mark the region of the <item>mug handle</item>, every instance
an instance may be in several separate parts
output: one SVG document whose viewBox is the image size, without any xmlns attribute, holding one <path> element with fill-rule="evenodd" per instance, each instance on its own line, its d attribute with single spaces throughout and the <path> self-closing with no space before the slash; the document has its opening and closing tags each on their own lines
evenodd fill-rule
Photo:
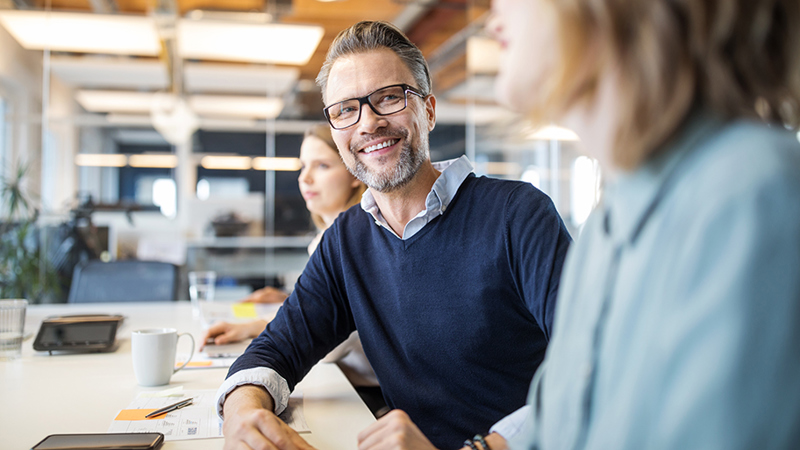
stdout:
<svg viewBox="0 0 800 450">
<path fill-rule="evenodd" d="M 190 339 L 192 344 L 191 345 L 191 349 L 190 354 L 186 361 L 179 367 L 173 370 L 173 374 L 182 369 L 190 362 L 193 356 L 195 347 L 195 342 L 193 336 L 189 333 L 178 333 L 177 335 L 179 340 L 181 336 L 188 336 Z"/>
</svg>

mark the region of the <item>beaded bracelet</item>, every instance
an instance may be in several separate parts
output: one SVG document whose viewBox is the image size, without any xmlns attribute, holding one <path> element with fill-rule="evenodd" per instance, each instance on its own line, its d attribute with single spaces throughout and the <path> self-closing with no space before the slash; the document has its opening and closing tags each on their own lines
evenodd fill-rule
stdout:
<svg viewBox="0 0 800 450">
<path fill-rule="evenodd" d="M 481 444 L 483 450 L 491 450 L 491 449 L 484 438 L 484 436 L 479 434 L 476 434 L 473 438 L 473 442 L 477 441 L 477 442 Z"/>
<path fill-rule="evenodd" d="M 478 450 L 473 441 L 472 441 L 468 439 L 464 441 L 464 446 L 468 446 L 471 450 Z"/>
</svg>

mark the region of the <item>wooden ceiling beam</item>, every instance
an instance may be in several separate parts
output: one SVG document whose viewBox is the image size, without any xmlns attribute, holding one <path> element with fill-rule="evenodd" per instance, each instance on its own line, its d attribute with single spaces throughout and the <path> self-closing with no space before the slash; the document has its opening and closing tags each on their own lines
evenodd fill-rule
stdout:
<svg viewBox="0 0 800 450">
<path fill-rule="evenodd" d="M 433 36 L 445 29 L 452 29 L 452 21 L 464 22 L 467 6 L 467 0 L 450 0 L 446 2 L 441 2 L 432 7 L 407 33 L 409 39 L 422 49 L 423 45 Z"/>
</svg>

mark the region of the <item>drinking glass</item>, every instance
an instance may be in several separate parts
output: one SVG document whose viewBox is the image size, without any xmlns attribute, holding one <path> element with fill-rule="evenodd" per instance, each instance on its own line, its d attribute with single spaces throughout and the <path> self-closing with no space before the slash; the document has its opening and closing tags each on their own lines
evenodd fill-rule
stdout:
<svg viewBox="0 0 800 450">
<path fill-rule="evenodd" d="M 21 350 L 24 331 L 24 326 L 27 303 L 25 299 L 8 299 L 6 300 L 0 300 L 0 360 L 7 360 L 19 358 L 21 355 Z"/>
<path fill-rule="evenodd" d="M 214 300 L 216 273 L 213 271 L 193 271 L 188 273 L 189 279 L 190 300 L 192 304 L 193 318 L 199 318 L 201 314 L 201 301 L 206 302 L 210 302 Z"/>
</svg>

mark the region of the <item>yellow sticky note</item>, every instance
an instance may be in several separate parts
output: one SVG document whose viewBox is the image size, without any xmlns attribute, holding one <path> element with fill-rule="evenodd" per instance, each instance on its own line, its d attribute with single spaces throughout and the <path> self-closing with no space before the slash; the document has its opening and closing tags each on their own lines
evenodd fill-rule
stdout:
<svg viewBox="0 0 800 450">
<path fill-rule="evenodd" d="M 187 369 L 189 367 L 208 367 L 212 365 L 214 363 L 211 361 L 197 361 L 195 362 L 190 362 L 186 365 Z"/>
<path fill-rule="evenodd" d="M 232 307 L 233 313 L 236 318 L 257 318 L 256 307 L 256 303 L 235 303 L 230 307 Z"/>
<path fill-rule="evenodd" d="M 123 421 L 148 420 L 155 420 L 163 415 L 146 418 L 145 415 L 157 410 L 155 409 L 127 409 L 125 410 L 121 410 L 117 416 L 114 420 Z"/>
</svg>

